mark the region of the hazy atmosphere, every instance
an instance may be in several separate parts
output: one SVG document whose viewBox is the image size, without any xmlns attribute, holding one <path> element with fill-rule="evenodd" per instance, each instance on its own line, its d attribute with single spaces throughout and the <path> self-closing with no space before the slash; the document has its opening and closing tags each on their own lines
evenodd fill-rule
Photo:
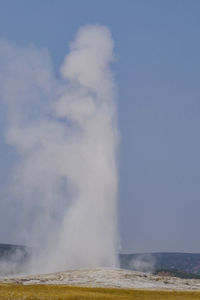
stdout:
<svg viewBox="0 0 200 300">
<path fill-rule="evenodd" d="M 67 251 L 70 264 L 66 262 L 69 267 L 76 267 L 73 263 L 79 257 L 78 266 L 83 267 L 97 265 L 117 266 L 116 253 L 150 252 L 163 251 L 200 252 L 199 228 L 200 192 L 200 140 L 199 136 L 200 120 L 200 41 L 200 1 L 178 0 L 158 1 L 118 1 L 68 0 L 19 1 L 0 0 L 0 243 L 45 245 L 52 248 L 60 259 L 57 265 L 63 265 L 62 251 Z M 82 248 L 82 257 L 73 250 Z M 72 244 L 65 244 L 73 234 Z M 104 244 L 105 252 L 97 249 Z M 89 263 L 85 260 L 86 252 L 89 258 Z"/>
</svg>

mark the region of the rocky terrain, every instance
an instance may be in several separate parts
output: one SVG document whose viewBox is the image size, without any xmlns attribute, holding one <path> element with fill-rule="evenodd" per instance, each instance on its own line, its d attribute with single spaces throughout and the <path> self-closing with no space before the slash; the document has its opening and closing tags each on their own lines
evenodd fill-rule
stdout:
<svg viewBox="0 0 200 300">
<path fill-rule="evenodd" d="M 128 288 L 133 289 L 154 289 L 177 290 L 200 290 L 200 279 L 182 279 L 173 277 L 152 275 L 152 274 L 145 273 L 128 270 L 120 269 L 98 268 L 96 269 L 92 269 L 74 270 L 49 274 L 25 276 L 21 276 L 5 278 L 0 278 L 0 283 L 13 283 L 25 285 L 38 284 L 45 284 L 68 285 L 77 286 L 100 287 Z"/>
</svg>

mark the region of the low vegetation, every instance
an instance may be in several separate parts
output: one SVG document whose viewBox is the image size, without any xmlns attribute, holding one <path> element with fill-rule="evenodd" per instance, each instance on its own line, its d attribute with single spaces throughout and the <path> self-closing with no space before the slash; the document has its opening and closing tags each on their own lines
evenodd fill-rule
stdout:
<svg viewBox="0 0 200 300">
<path fill-rule="evenodd" d="M 161 276 L 167 276 L 176 277 L 184 279 L 200 279 L 200 275 L 196 274 L 192 274 L 177 270 L 173 269 L 158 269 L 153 272 L 153 274 Z"/>
<path fill-rule="evenodd" d="M 31 285 L 23 286 L 25 285 L 7 284 L 0 284 L 0 300 L 20 300 L 24 299 L 35 300 L 62 300 L 66 299 L 81 300 L 95 300 L 108 299 L 135 300 L 180 300 L 195 300 L 200 299 L 200 292 L 193 292 L 165 291 L 158 291 L 136 290 L 117 289 L 101 288 L 95 288 L 75 287 L 55 285 Z"/>
</svg>

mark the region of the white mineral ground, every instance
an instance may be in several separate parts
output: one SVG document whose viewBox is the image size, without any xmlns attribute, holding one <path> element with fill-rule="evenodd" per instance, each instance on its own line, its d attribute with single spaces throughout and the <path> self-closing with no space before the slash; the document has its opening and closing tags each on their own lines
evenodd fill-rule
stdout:
<svg viewBox="0 0 200 300">
<path fill-rule="evenodd" d="M 49 274 L 35 275 L 21 276 L 2 278 L 0 279 L 0 283 L 12 283 L 25 285 L 38 284 L 46 284 L 65 285 L 76 286 L 99 287 L 125 288 L 134 289 L 149 289 L 153 290 L 157 289 L 174 290 L 200 290 L 200 280 L 196 279 L 182 279 L 173 277 L 163 276 L 158 276 L 147 273 L 137 272 L 128 270 L 120 269 L 98 268 L 96 269 L 91 269 L 71 270 L 62 272 L 58 272 Z"/>
</svg>

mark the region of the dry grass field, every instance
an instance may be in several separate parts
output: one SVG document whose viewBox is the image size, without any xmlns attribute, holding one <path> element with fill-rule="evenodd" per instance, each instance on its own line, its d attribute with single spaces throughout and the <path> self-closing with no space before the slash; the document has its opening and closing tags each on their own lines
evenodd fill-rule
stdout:
<svg viewBox="0 0 200 300">
<path fill-rule="evenodd" d="M 158 291 L 136 290 L 115 289 L 103 288 L 97 288 L 75 287 L 66 286 L 60 285 L 28 285 L 4 284 L 0 284 L 0 300 L 22 300 L 26 299 L 35 300 L 51 300 L 74 299 L 87 300 L 114 299 L 121 299 L 127 300 L 131 299 L 142 300 L 182 300 L 195 300 L 200 299 L 200 292 L 190 292 L 182 291 L 184 292 L 174 291 Z"/>
</svg>

